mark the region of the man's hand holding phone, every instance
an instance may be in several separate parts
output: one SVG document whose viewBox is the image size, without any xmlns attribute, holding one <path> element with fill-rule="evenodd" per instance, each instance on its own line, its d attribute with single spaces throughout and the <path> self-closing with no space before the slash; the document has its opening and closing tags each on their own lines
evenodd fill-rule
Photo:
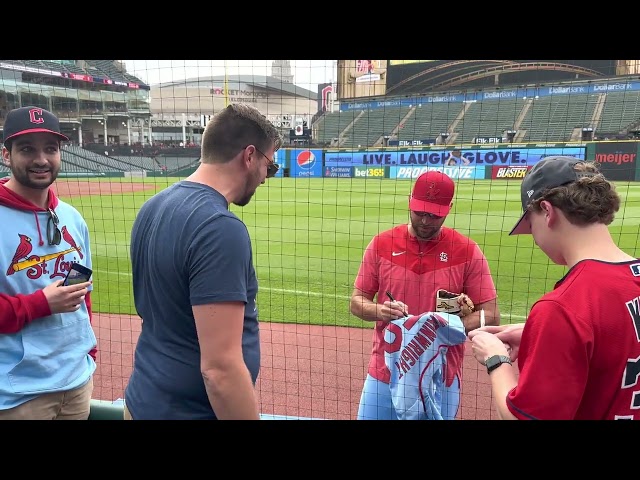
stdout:
<svg viewBox="0 0 640 480">
<path fill-rule="evenodd" d="M 88 292 L 88 288 L 93 282 L 89 281 L 73 285 L 63 286 L 63 280 L 57 280 L 43 289 L 43 293 L 47 299 L 52 314 L 61 313 L 73 312 L 78 310 L 85 297 Z"/>
</svg>

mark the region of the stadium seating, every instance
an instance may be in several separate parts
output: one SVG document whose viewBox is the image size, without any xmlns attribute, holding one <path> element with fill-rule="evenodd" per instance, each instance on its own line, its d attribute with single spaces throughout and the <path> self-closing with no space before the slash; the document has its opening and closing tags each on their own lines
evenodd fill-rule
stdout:
<svg viewBox="0 0 640 480">
<path fill-rule="evenodd" d="M 599 95 L 578 94 L 580 95 L 563 95 L 543 97 L 532 100 L 528 109 L 522 121 L 518 127 L 526 132 L 520 140 L 526 141 L 547 141 L 551 142 L 571 140 L 574 128 L 593 125 L 593 120 L 594 111 L 599 99 Z"/>
<path fill-rule="evenodd" d="M 450 127 L 462 112 L 466 104 L 460 103 L 426 103 L 415 105 L 413 113 L 399 128 L 397 136 L 397 140 L 411 140 L 434 139 L 444 132 L 450 132 Z"/>
<path fill-rule="evenodd" d="M 360 111 L 351 111 L 327 113 L 319 118 L 312 129 L 314 132 L 314 138 L 317 144 L 322 145 L 328 145 L 332 143 L 334 138 L 336 139 L 340 137 L 341 132 L 350 125 L 358 115 L 363 113 Z"/>
<path fill-rule="evenodd" d="M 473 143 L 475 137 L 501 137 L 505 130 L 513 129 L 517 119 L 523 107 L 523 101 L 516 99 L 502 99 L 499 101 L 487 101 L 470 103 L 467 108 L 464 115 L 454 131 L 459 133 L 454 140 L 455 143 Z"/>
<path fill-rule="evenodd" d="M 636 91 L 627 91 L 625 92 L 608 92 L 605 97 L 604 104 L 600 121 L 597 126 L 598 130 L 616 132 L 621 132 L 636 123 L 640 118 L 640 92 Z"/>
<path fill-rule="evenodd" d="M 381 146 L 385 135 L 391 140 L 408 141 L 435 139 L 443 132 L 449 133 L 448 144 L 470 144 L 478 137 L 501 137 L 506 129 L 517 130 L 515 142 L 561 142 L 581 140 L 581 127 L 592 127 L 596 138 L 605 136 L 622 135 L 640 126 L 640 91 L 606 91 L 608 92 L 545 96 L 533 98 L 493 98 L 466 103 L 460 102 L 421 102 L 418 97 L 416 105 L 329 112 L 317 116 L 312 126 L 313 143 L 317 146 L 351 148 Z M 109 77 L 115 80 L 143 83 L 139 79 L 123 70 L 120 64 L 113 60 L 60 61 L 54 60 L 1 60 L 5 62 L 36 68 Z M 169 157 L 157 161 L 145 156 L 121 158 L 113 154 L 110 159 L 90 156 L 76 150 L 75 154 L 83 158 L 70 157 L 68 167 L 97 171 L 118 167 L 117 171 L 140 170 L 156 170 L 163 166 L 169 170 L 183 167 L 185 161 Z M 36 92 L 21 92 L 21 102 L 54 110 L 62 118 L 88 114 L 76 103 L 69 106 L 55 98 L 51 106 L 51 98 Z M 126 102 L 106 102 L 104 107 L 112 111 L 127 112 Z M 385 103 L 391 103 L 401 97 L 384 98 Z M 6 107 L 14 107 L 12 101 L 8 100 Z"/>
<path fill-rule="evenodd" d="M 96 76 L 101 77 L 105 76 L 113 80 L 132 82 L 140 84 L 145 83 L 133 75 L 119 70 L 116 66 L 113 60 L 86 60 L 87 69 L 83 69 L 79 65 L 66 62 L 63 63 L 49 60 L 2 60 L 2 62 L 15 64 L 40 69 L 47 69 L 62 72 Z"/>
<path fill-rule="evenodd" d="M 588 94 L 556 95 L 537 98 L 515 98 L 493 99 L 468 103 L 425 103 L 404 107 L 393 107 L 325 113 L 313 124 L 314 138 L 318 145 L 351 148 L 382 145 L 382 135 L 390 135 L 392 140 L 406 141 L 435 139 L 443 132 L 449 133 L 448 144 L 473 144 L 475 137 L 501 137 L 506 130 L 513 129 L 518 131 L 514 140 L 522 142 L 564 142 L 581 140 L 582 127 L 591 127 L 595 131 L 623 133 L 640 125 L 640 92 L 629 91 Z M 335 142 L 336 137 L 340 139 L 339 144 Z"/>
<path fill-rule="evenodd" d="M 170 156 L 163 156 L 165 155 L 156 158 L 157 165 L 166 167 L 167 172 L 171 172 L 186 168 L 192 166 L 196 166 L 199 162 L 199 158 L 190 157 Z"/>
<path fill-rule="evenodd" d="M 139 164 L 114 157 L 99 154 L 81 147 L 72 145 L 68 145 L 63 149 L 63 153 L 67 156 L 69 160 L 76 163 L 80 163 L 92 166 L 96 171 L 130 171 L 147 169 L 150 170 L 157 170 L 158 166 L 152 163 L 148 164 L 150 168 L 146 168 Z"/>
<path fill-rule="evenodd" d="M 390 108 L 383 108 L 363 111 L 363 114 L 358 116 L 352 126 L 347 132 L 343 131 L 341 134 L 343 138 L 340 144 L 341 147 L 348 148 L 358 147 L 360 145 L 364 146 L 375 145 L 383 135 L 389 135 L 400 123 L 410 110 L 409 107 L 395 107 Z"/>
</svg>

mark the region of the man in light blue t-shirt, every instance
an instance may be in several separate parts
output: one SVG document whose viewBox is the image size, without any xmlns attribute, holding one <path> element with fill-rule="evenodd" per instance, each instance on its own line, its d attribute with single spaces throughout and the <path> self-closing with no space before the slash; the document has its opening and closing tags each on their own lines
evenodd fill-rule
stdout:
<svg viewBox="0 0 640 480">
<path fill-rule="evenodd" d="M 132 227 L 131 252 L 135 307 L 142 320 L 142 327 L 135 351 L 133 371 L 125 392 L 125 419 L 260 419 L 254 389 L 260 366 L 260 340 L 256 299 L 258 284 L 253 264 L 251 242 L 246 226 L 229 208 L 230 203 L 240 206 L 248 204 L 259 185 L 277 172 L 278 166 L 272 159 L 281 145 L 281 139 L 275 127 L 256 109 L 250 106 L 233 104 L 217 114 L 206 126 L 202 140 L 201 164 L 192 175 L 155 195 L 142 206 Z"/>
<path fill-rule="evenodd" d="M 4 125 L 2 154 L 5 164 L 10 167 L 11 175 L 0 180 L 0 263 L 0 419 L 88 419 L 93 385 L 92 379 L 96 366 L 96 339 L 91 324 L 91 281 L 61 287 L 73 261 L 91 269 L 90 239 L 86 223 L 78 211 L 70 205 L 58 199 L 51 188 L 61 167 L 60 141 L 69 139 L 61 133 L 58 119 L 51 113 L 39 107 L 22 107 L 9 112 Z"/>
</svg>

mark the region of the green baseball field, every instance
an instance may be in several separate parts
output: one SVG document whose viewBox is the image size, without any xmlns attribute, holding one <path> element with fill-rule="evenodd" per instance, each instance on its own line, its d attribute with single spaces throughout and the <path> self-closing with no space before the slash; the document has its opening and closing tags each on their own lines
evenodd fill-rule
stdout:
<svg viewBox="0 0 640 480">
<path fill-rule="evenodd" d="M 408 220 L 408 196 L 413 182 L 405 180 L 272 178 L 260 186 L 248 206 L 231 208 L 247 224 L 253 243 L 255 266 L 260 284 L 259 303 L 261 321 L 359 327 L 364 323 L 349 314 L 348 301 L 364 248 L 376 233 Z M 453 208 L 445 223 L 476 241 L 485 252 L 498 289 L 500 309 L 505 320 L 522 321 L 532 303 L 553 285 L 565 272 L 564 268 L 551 264 L 529 236 L 508 237 L 508 233 L 520 214 L 519 181 L 458 181 Z M 135 314 L 131 288 L 131 269 L 129 257 L 129 237 L 136 212 L 151 195 L 180 180 L 180 178 L 152 178 L 154 179 L 60 180 L 60 196 L 76 207 L 86 218 L 92 237 L 95 292 L 93 298 L 95 312 Z M 624 204 L 611 227 L 615 240 L 632 255 L 640 255 L 640 184 L 617 183 Z"/>
<path fill-rule="evenodd" d="M 413 182 L 406 180 L 273 178 L 259 188 L 248 206 L 231 208 L 248 226 L 253 244 L 256 269 L 260 284 L 259 303 L 261 321 L 359 327 L 363 322 L 351 316 L 348 310 L 348 300 L 365 246 L 376 233 L 408 220 L 408 196 Z M 551 264 L 528 236 L 509 237 L 508 232 L 520 214 L 519 181 L 477 180 L 458 182 L 452 211 L 445 223 L 478 242 L 487 257 L 496 282 L 503 321 L 522 321 L 532 303 L 555 283 L 565 272 L 564 268 Z M 93 298 L 95 312 L 135 314 L 131 286 L 129 251 L 130 231 L 137 211 L 146 199 L 180 179 L 175 177 L 154 179 L 60 180 L 60 196 L 75 206 L 87 220 L 92 237 L 95 292 Z M 639 255 L 640 213 L 640 184 L 618 183 L 617 188 L 623 199 L 623 206 L 611 227 L 615 240 L 632 255 Z"/>
<path fill-rule="evenodd" d="M 261 326 L 261 370 L 255 387 L 262 416 L 268 419 L 355 419 L 371 348 L 372 324 L 360 321 L 349 314 L 349 297 L 365 246 L 374 234 L 408 220 L 408 197 L 413 183 L 408 180 L 381 180 L 368 178 L 312 179 L 272 178 L 259 188 L 248 206 L 231 208 L 247 223 L 253 243 L 255 265 L 260 284 L 258 303 Z M 137 211 L 147 198 L 181 179 L 177 178 L 125 178 L 108 180 L 60 179 L 55 187 L 60 197 L 74 205 L 86 217 L 91 234 L 94 272 L 93 321 L 99 348 L 93 398 L 108 405 L 122 398 L 133 366 L 133 355 L 141 326 L 132 297 L 129 249 L 131 227 Z M 508 232 L 520 214 L 519 191 L 520 181 L 494 180 L 458 181 L 454 206 L 445 224 L 475 239 L 486 253 L 497 286 L 502 323 L 523 321 L 530 306 L 565 273 L 564 268 L 551 264 L 528 236 L 508 237 Z M 458 419 L 487 419 L 496 418 L 488 376 L 466 348 Z M 630 254 L 639 255 L 640 184 L 617 183 L 625 203 L 611 228 L 615 238 Z"/>
</svg>

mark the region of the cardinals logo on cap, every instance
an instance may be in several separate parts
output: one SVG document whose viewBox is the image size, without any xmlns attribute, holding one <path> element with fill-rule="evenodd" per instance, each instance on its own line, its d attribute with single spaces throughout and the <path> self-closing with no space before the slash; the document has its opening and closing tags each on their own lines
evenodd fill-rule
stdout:
<svg viewBox="0 0 640 480">
<path fill-rule="evenodd" d="M 436 184 L 435 182 L 431 182 L 425 194 L 425 197 L 430 200 L 433 200 L 437 198 L 440 192 L 440 190 L 436 188 Z"/>
</svg>

